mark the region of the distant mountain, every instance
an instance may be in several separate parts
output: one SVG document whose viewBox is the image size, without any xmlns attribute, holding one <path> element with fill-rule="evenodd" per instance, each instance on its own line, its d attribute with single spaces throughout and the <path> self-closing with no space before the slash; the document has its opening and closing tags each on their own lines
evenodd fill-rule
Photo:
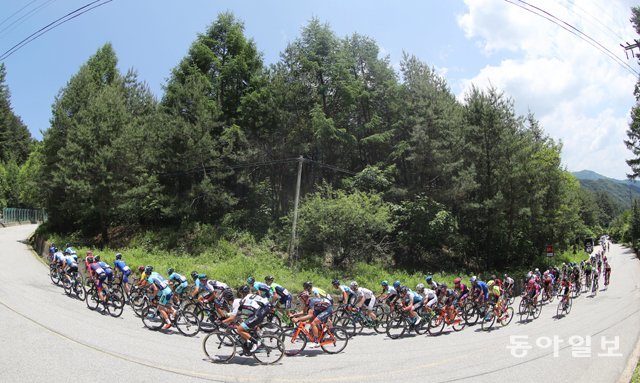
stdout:
<svg viewBox="0 0 640 383">
<path fill-rule="evenodd" d="M 572 173 L 580 182 L 583 187 L 593 192 L 604 192 L 608 193 L 619 203 L 626 208 L 630 208 L 633 200 L 636 199 L 640 199 L 640 181 L 636 182 L 627 180 L 618 180 L 604 176 L 589 170 L 583 170 L 581 171 Z"/>
</svg>

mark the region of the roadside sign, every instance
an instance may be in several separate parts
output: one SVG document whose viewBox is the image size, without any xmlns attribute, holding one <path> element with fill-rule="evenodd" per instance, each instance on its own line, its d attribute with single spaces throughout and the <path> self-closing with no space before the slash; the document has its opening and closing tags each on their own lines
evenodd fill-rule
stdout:
<svg viewBox="0 0 640 383">
<path fill-rule="evenodd" d="M 547 257 L 553 257 L 554 255 L 553 250 L 553 246 L 552 244 L 548 244 L 547 243 L 546 248 Z"/>
</svg>

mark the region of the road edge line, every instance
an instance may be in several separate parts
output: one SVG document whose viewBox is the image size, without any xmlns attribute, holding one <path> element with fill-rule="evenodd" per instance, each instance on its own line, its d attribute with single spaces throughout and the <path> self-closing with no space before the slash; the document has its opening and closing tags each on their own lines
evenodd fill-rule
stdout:
<svg viewBox="0 0 640 383">
<path fill-rule="evenodd" d="M 636 340 L 636 344 L 628 360 L 625 368 L 617 381 L 619 383 L 630 383 L 634 372 L 637 365 L 640 360 L 640 334 Z"/>
</svg>

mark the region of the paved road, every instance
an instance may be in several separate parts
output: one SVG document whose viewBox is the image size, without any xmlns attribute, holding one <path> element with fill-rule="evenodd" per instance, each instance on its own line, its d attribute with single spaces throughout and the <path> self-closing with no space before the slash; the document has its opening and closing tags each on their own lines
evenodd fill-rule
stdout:
<svg viewBox="0 0 640 383">
<path fill-rule="evenodd" d="M 0 354 L 1 381 L 17 382 L 68 381 L 86 382 L 101 379 L 92 369 L 99 368 L 106 376 L 134 381 L 158 381 L 178 378 L 182 381 L 282 382 L 315 381 L 493 382 L 498 381 L 531 382 L 615 382 L 623 370 L 640 334 L 640 262 L 622 247 L 612 246 L 609 258 L 613 268 L 612 285 L 594 298 L 582 296 L 576 300 L 571 315 L 560 319 L 555 318 L 556 305 L 545 306 L 540 318 L 529 323 L 519 323 L 516 318 L 509 326 L 485 333 L 476 326 L 437 337 L 422 336 L 391 340 L 382 335 L 364 335 L 353 339 L 343 354 L 327 355 L 318 350 L 308 351 L 304 356 L 287 358 L 275 366 L 256 365 L 251 358 L 236 357 L 228 365 L 214 365 L 202 360 L 201 335 L 189 339 L 176 332 L 164 333 L 147 331 L 131 311 L 126 311 L 121 318 L 113 318 L 88 310 L 83 302 L 65 296 L 62 289 L 51 284 L 46 267 L 35 258 L 22 240 L 30 235 L 36 226 L 19 226 L 0 230 L 0 246 L 3 250 L 0 272 Z M 590 357 L 572 356 L 576 350 L 567 342 L 583 340 L 587 337 L 591 338 Z M 514 336 L 526 337 L 527 356 L 514 357 L 510 348 Z M 620 341 L 609 345 L 618 356 L 597 356 L 604 351 L 601 341 Z M 559 347 L 554 351 L 554 341 Z M 86 363 L 92 368 L 82 368 Z"/>
</svg>

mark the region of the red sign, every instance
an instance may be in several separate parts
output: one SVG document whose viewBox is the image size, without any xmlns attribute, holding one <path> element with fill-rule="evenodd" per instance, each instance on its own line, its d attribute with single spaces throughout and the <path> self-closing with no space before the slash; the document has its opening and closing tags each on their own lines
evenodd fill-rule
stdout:
<svg viewBox="0 0 640 383">
<path fill-rule="evenodd" d="M 547 244 L 546 247 L 546 252 L 548 257 L 552 257 L 554 255 L 553 250 L 553 245 L 551 244 Z"/>
</svg>

